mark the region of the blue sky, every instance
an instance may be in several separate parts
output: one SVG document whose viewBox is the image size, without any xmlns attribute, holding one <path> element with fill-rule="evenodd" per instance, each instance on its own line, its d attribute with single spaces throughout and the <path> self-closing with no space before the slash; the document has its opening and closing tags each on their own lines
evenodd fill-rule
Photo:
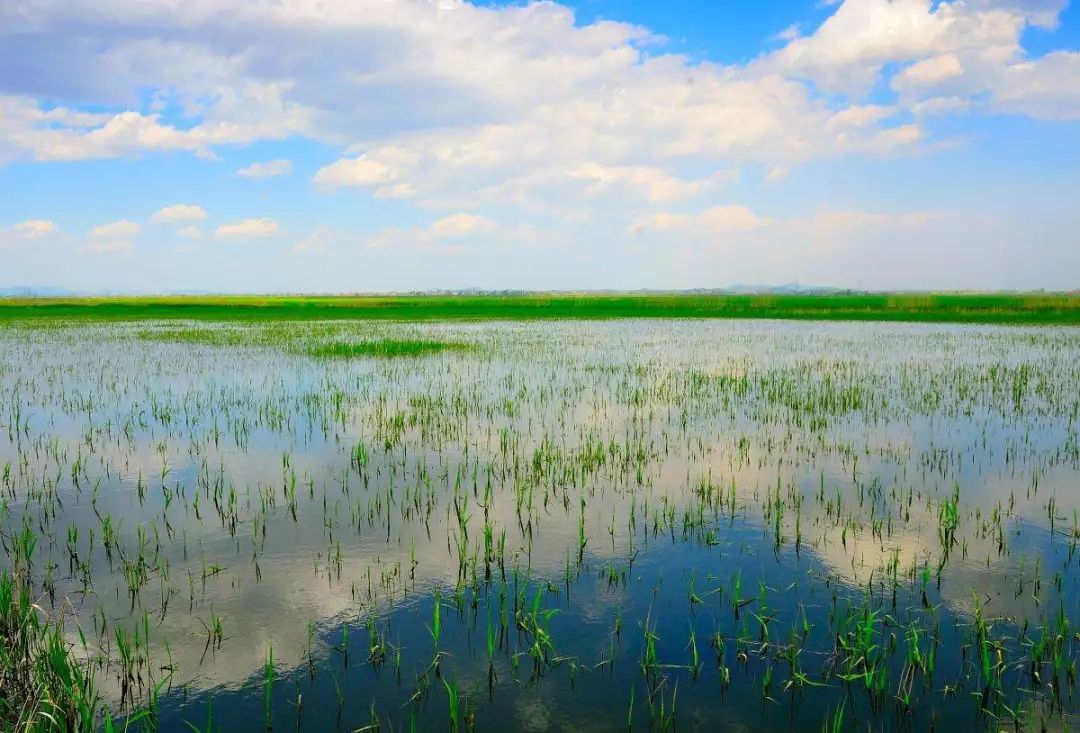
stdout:
<svg viewBox="0 0 1080 733">
<path fill-rule="evenodd" d="M 532 4 L 451 0 L 276 0 L 265 3 L 147 0 L 134 8 L 123 0 L 15 0 L 0 7 L 0 286 L 95 291 L 360 292 L 447 288 L 681 288 L 789 282 L 884 289 L 1080 288 L 1080 218 L 1073 200 L 1080 187 L 1080 11 L 1062 0 L 882 0 L 725 2 L 592 0 Z"/>
</svg>

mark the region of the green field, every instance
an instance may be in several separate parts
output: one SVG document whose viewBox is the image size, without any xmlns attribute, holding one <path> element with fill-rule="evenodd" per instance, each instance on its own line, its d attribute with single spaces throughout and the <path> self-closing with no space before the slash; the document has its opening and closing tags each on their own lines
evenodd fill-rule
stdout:
<svg viewBox="0 0 1080 733">
<path fill-rule="evenodd" d="M 74 319 L 104 321 L 183 319 L 215 321 L 316 320 L 388 320 L 409 321 L 658 318 L 750 318 L 820 320 L 858 320 L 1027 324 L 1080 324 L 1080 293 L 996 294 L 893 294 L 780 295 L 536 294 L 512 296 L 183 296 L 161 297 L 0 299 L 0 322 L 36 318 Z"/>
</svg>

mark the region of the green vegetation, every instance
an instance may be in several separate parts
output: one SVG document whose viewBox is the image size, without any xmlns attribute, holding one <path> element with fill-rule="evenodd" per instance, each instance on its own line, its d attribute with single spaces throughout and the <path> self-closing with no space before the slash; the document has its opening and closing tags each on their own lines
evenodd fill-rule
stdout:
<svg viewBox="0 0 1080 733">
<path fill-rule="evenodd" d="M 425 321 L 456 320 L 614 319 L 619 318 L 746 318 L 824 320 L 865 320 L 1021 324 L 1080 324 L 1080 294 L 1067 294 L 912 294 L 765 295 L 621 294 L 536 294 L 513 296 L 259 296 L 0 299 L 0 322 L 31 318 L 54 318 L 105 321 L 180 319 L 219 321 L 368 320 Z"/>
<path fill-rule="evenodd" d="M 33 731 L 92 730 L 99 717 L 99 699 L 94 687 L 93 672 L 78 659 L 65 639 L 62 625 L 52 621 L 34 601 L 23 570 L 0 574 L 0 724 L 4 730 Z M 14 560 L 26 562 L 33 551 L 31 547 L 21 547 Z M 23 536 L 33 542 L 32 535 L 28 533 Z"/>
<path fill-rule="evenodd" d="M 697 320 L 647 323 L 57 322 L 0 329 L 0 731 L 185 730 L 519 731 L 573 727 L 681 731 L 732 719 L 748 730 L 1075 730 L 1080 721 L 1080 502 L 1080 328 L 858 328 Z"/>
<path fill-rule="evenodd" d="M 202 327 L 179 328 L 171 327 L 144 328 L 136 331 L 136 338 L 145 341 L 178 344 L 189 344 L 218 347 L 262 347 L 284 352 L 328 359 L 417 357 L 446 352 L 456 352 L 476 349 L 475 344 L 418 337 L 379 337 L 375 326 L 361 339 L 342 340 L 339 326 L 334 323 L 316 323 L 300 331 L 286 323 L 242 323 L 228 325 L 212 324 Z"/>
<path fill-rule="evenodd" d="M 310 356 L 322 358 L 346 358 L 369 357 L 387 358 L 420 356 L 447 351 L 465 350 L 471 348 L 470 344 L 431 340 L 381 339 L 372 341 L 348 342 L 334 342 L 310 347 L 307 352 Z"/>
<path fill-rule="evenodd" d="M 140 340 L 174 343 L 184 343 L 217 346 L 228 346 L 253 345 L 256 341 L 256 334 L 251 331 L 241 331 L 233 329 L 211 328 L 152 328 L 138 331 L 136 335 Z"/>
</svg>

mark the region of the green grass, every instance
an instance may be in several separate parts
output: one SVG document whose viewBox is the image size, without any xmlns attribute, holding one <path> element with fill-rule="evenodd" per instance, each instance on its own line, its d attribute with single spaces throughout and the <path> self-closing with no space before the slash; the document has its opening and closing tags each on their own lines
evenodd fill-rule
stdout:
<svg viewBox="0 0 1080 733">
<path fill-rule="evenodd" d="M 99 700 L 95 691 L 90 670 L 78 660 L 65 640 L 62 627 L 46 616 L 32 598 L 29 586 L 20 573 L 5 571 L 0 577 L 0 720 L 3 730 L 42 731 L 92 730 L 99 711 Z"/>
<path fill-rule="evenodd" d="M 160 329 L 148 329 L 137 332 L 137 336 L 140 340 L 173 343 L 182 343 L 221 346 L 233 346 L 249 344 L 253 341 L 254 335 L 245 331 L 235 330 L 226 330 L 219 328 L 164 328 Z"/>
<path fill-rule="evenodd" d="M 464 350 L 472 347 L 466 343 L 429 340 L 382 339 L 373 341 L 353 342 L 335 342 L 312 347 L 307 350 L 308 355 L 321 358 L 345 358 L 368 357 L 388 358 L 420 356 L 447 351 Z"/>
<path fill-rule="evenodd" d="M 536 294 L 512 296 L 253 296 L 0 299 L 0 324 L 41 318 L 104 321 L 131 321 L 165 319 L 220 321 L 376 320 L 418 321 L 655 318 L 755 318 L 817 320 L 857 320 L 1027 324 L 1080 324 L 1080 294 L 1029 293 L 937 294 L 894 293 L 888 294 L 776 295 L 728 295 Z"/>
</svg>

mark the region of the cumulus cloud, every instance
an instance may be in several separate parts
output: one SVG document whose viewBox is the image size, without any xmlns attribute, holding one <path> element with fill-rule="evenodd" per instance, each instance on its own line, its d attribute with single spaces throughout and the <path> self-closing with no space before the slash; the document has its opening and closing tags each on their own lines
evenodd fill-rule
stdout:
<svg viewBox="0 0 1080 733">
<path fill-rule="evenodd" d="M 954 97 L 940 96 L 942 97 L 933 97 L 917 103 L 912 106 L 913 113 L 917 115 L 934 115 L 957 114 L 964 113 L 970 109 L 970 102 L 964 98 Z"/>
<path fill-rule="evenodd" d="M 284 139 L 316 142 L 321 166 L 310 179 L 315 189 L 390 200 L 413 218 L 368 239 L 370 244 L 411 242 L 446 250 L 506 239 L 577 242 L 624 234 L 633 246 L 648 248 L 647 239 L 731 241 L 765 241 L 836 243 L 869 239 L 897 221 L 823 214 L 796 221 L 722 201 L 743 168 L 749 181 L 784 187 L 810 162 L 854 156 L 900 156 L 936 150 L 948 115 L 1014 114 L 1049 120 L 1080 120 L 1080 54 L 1070 49 L 1037 54 L 1024 48 L 1030 29 L 1054 27 L 1064 0 L 847 0 L 825 3 L 827 17 L 819 26 L 790 26 L 750 62 L 710 62 L 671 52 L 649 29 L 623 22 L 584 22 L 559 2 L 492 4 L 358 0 L 320 3 L 316 13 L 309 0 L 274 0 L 262 3 L 187 2 L 181 12 L 173 0 L 142 0 L 135 9 L 126 0 L 24 0 L 0 4 L 0 66 L 20 71 L 0 79 L 0 163 L 187 154 L 213 158 L 233 147 Z M 211 228 L 175 206 L 157 212 L 150 222 L 173 224 L 179 236 L 246 240 L 283 234 L 274 219 L 246 219 Z M 291 172 L 291 161 L 272 154 L 234 172 L 240 178 L 264 178 Z M 326 251 L 339 236 L 318 227 L 291 247 L 297 253 Z M 94 243 L 134 242 L 140 232 L 120 230 L 89 236 Z M 510 207 L 519 222 L 512 238 L 498 223 Z M 418 215 L 433 224 L 412 227 Z M 895 92 L 884 104 L 881 89 Z"/>
<path fill-rule="evenodd" d="M 190 221 L 201 220 L 207 218 L 207 213 L 205 209 L 197 205 L 177 204 L 162 208 L 153 214 L 150 220 L 152 224 L 173 224 Z"/>
<path fill-rule="evenodd" d="M 280 230 L 278 222 L 270 218 L 248 218 L 220 225 L 214 233 L 217 238 L 229 240 L 240 241 L 276 236 Z"/>
<path fill-rule="evenodd" d="M 255 122 L 205 121 L 188 129 L 181 129 L 161 121 L 160 115 L 127 110 L 108 115 L 88 115 L 66 107 L 45 108 L 36 100 L 27 96 L 0 96 L 0 106 L 6 113 L 0 121 L 0 132 L 6 133 L 7 139 L 0 143 L 0 158 L 22 157 L 37 161 L 68 161 L 111 158 L 146 153 L 187 152 L 213 158 L 212 148 L 223 145 L 251 143 L 258 140 L 275 139 L 286 135 L 289 128 L 280 128 L 271 121 Z"/>
<path fill-rule="evenodd" d="M 690 213 L 659 212 L 640 219 L 631 225 L 628 232 L 638 237 L 651 236 L 661 241 L 696 242 L 708 245 L 736 243 L 761 245 L 782 242 L 796 249 L 810 249 L 820 253 L 829 252 L 853 244 L 864 244 L 884 231 L 909 233 L 949 218 L 953 214 L 937 211 L 915 211 L 895 213 L 871 212 L 852 210 L 822 210 L 809 215 L 783 218 L 764 216 L 743 205 L 729 204 Z"/>
<path fill-rule="evenodd" d="M 926 87 L 938 84 L 946 80 L 960 76 L 964 73 L 964 69 L 956 54 L 948 53 L 926 59 L 915 63 L 907 67 L 893 77 L 892 86 L 897 89 Z"/>
<path fill-rule="evenodd" d="M 118 254 L 130 252 L 134 248 L 134 244 L 131 240 L 109 239 L 102 240 L 92 240 L 85 243 L 83 250 L 90 253 L 107 254 Z"/>
<path fill-rule="evenodd" d="M 754 231 L 770 224 L 769 219 L 758 216 L 749 207 L 733 204 L 713 207 L 694 214 L 657 213 L 639 220 L 630 227 L 631 232 L 639 235 L 647 232 L 688 231 L 703 232 L 712 235 L 724 235 L 733 233 Z"/>
<path fill-rule="evenodd" d="M 780 36 L 781 47 L 747 64 L 720 65 L 662 52 L 648 29 L 617 22 L 578 23 L 570 9 L 556 3 L 502 6 L 370 0 L 326 4 L 313 14 L 305 0 L 236 4 L 202 3 L 179 16 L 169 0 L 141 2 L 136 24 L 125 1 L 27 1 L 0 9 L 0 26 L 8 30 L 0 55 L 26 72 L 7 85 L 0 127 L 0 159 L 68 160 L 166 152 L 213 155 L 216 148 L 298 135 L 351 151 L 315 173 L 319 187 L 357 187 L 381 197 L 451 204 L 472 198 L 513 201 L 563 185 L 564 199 L 621 185 L 653 202 L 692 195 L 701 182 L 685 171 L 691 157 L 728 169 L 752 160 L 783 168 L 820 156 L 880 152 L 882 117 L 874 117 L 859 100 L 888 69 L 901 68 L 895 79 L 908 104 L 920 103 L 918 88 L 961 81 L 963 99 L 983 95 L 989 108 L 1058 118 L 1075 116 L 1074 103 L 1049 103 L 1067 89 L 1072 57 L 1027 59 L 1019 41 L 1026 28 L 1055 24 L 1062 3 L 1052 0 L 983 0 L 973 3 L 920 0 L 845 0 L 821 26 L 806 35 L 791 27 Z M 254 163 L 236 172 L 245 178 L 279 175 L 290 170 L 287 159 Z M 182 125 L 138 101 L 144 88 L 183 111 Z M 887 142 L 917 145 L 925 135 L 885 135 Z M 849 101 L 840 107 L 820 91 L 842 90 Z M 87 99 L 111 111 L 87 113 L 78 108 Z M 845 119 L 865 122 L 835 133 Z M 1020 91 L 1033 85 L 1046 90 L 1028 96 Z M 863 108 L 844 118 L 846 107 Z"/>
<path fill-rule="evenodd" d="M 138 236 L 141 231 L 140 225 L 130 220 L 125 219 L 97 226 L 90 230 L 89 235 L 91 238 L 100 240 L 115 239 L 129 239 Z"/>
<path fill-rule="evenodd" d="M 12 226 L 10 230 L 15 237 L 23 239 L 36 239 L 45 237 L 55 233 L 60 229 L 52 220 L 33 219 L 20 222 Z"/>
<path fill-rule="evenodd" d="M 832 131 L 869 126 L 877 123 L 892 116 L 895 112 L 894 108 L 878 105 L 867 105 L 863 106 L 853 105 L 839 111 L 832 115 L 826 123 L 826 129 Z"/>
<path fill-rule="evenodd" d="M 364 240 L 367 247 L 377 249 L 392 249 L 402 251 L 415 249 L 430 252 L 436 250 L 444 253 L 466 251 L 478 245 L 491 246 L 497 243 L 500 239 L 520 234 L 520 230 L 512 234 L 508 232 L 498 223 L 486 217 L 469 213 L 456 213 L 436 220 L 426 226 L 400 227 L 389 227 Z M 317 229 L 314 235 L 321 234 Z"/>
<path fill-rule="evenodd" d="M 265 178 L 274 177 L 286 174 L 292 171 L 293 166 L 291 161 L 287 159 L 277 159 L 266 161 L 253 163 L 236 171 L 236 175 L 245 178 Z"/>
<path fill-rule="evenodd" d="M 294 243 L 289 252 L 294 255 L 313 254 L 323 253 L 332 246 L 344 240 L 346 235 L 339 230 L 326 226 L 320 226 L 312 230 L 308 235 Z"/>
<path fill-rule="evenodd" d="M 942 54 L 970 53 L 1009 56 L 1019 53 L 1019 36 L 1030 25 L 1048 25 L 1055 22 L 1063 2 L 1039 3 L 1035 9 L 1026 1 L 938 2 L 931 0 L 847 0 L 811 35 L 792 39 L 787 45 L 758 62 L 765 67 L 812 80 L 824 88 L 852 93 L 863 93 L 878 80 L 886 65 L 924 61 Z M 960 65 L 955 55 L 938 62 L 937 71 L 932 71 L 933 63 L 922 68 L 922 73 L 932 76 Z"/>
<path fill-rule="evenodd" d="M 364 155 L 353 158 L 339 160 L 318 170 L 313 179 L 317 185 L 327 187 L 375 187 L 394 180 L 397 175 L 393 167 L 389 163 L 369 158 Z M 389 150 L 383 153 L 388 154 Z"/>
<path fill-rule="evenodd" d="M 492 228 L 493 223 L 486 218 L 469 214 L 456 214 L 438 220 L 429 227 L 430 233 L 437 238 L 450 238 L 464 236 L 478 231 Z"/>
<path fill-rule="evenodd" d="M 141 232 L 141 226 L 133 221 L 125 219 L 96 226 L 89 231 L 87 239 L 83 243 L 80 249 L 85 252 L 96 254 L 116 254 L 127 253 L 134 249 L 134 240 Z"/>
<path fill-rule="evenodd" d="M 1062 120 L 1080 120 L 1080 52 L 1059 51 L 1048 54 L 1036 60 L 1022 61 L 1007 67 L 993 85 L 993 96 L 990 104 L 995 110 L 1022 114 L 1041 119 Z"/>
<path fill-rule="evenodd" d="M 682 180 L 671 175 L 661 168 L 641 166 L 606 166 L 593 163 L 586 163 L 569 171 L 569 177 L 587 182 L 586 192 L 591 195 L 600 193 L 609 192 L 613 189 L 628 189 L 633 192 L 640 192 L 649 202 L 662 203 L 684 199 L 700 192 L 723 176 L 710 180 Z"/>
</svg>

